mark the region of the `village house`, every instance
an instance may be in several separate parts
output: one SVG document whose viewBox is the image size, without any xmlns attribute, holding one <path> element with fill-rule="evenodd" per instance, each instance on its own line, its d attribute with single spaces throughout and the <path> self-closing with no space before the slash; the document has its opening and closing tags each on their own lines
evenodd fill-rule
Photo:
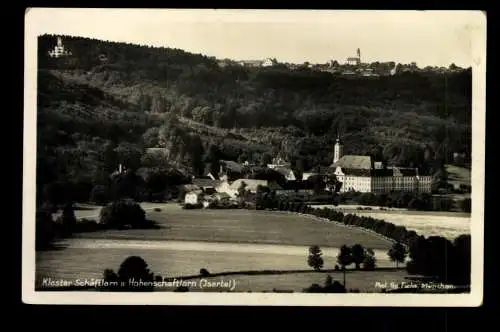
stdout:
<svg viewBox="0 0 500 332">
<path fill-rule="evenodd" d="M 195 190 L 197 191 L 193 191 L 186 193 L 184 200 L 184 203 L 187 204 L 196 205 L 201 203 L 203 198 L 204 198 L 204 193 L 200 190 Z"/>
<path fill-rule="evenodd" d="M 220 180 L 213 179 L 209 178 L 196 178 L 192 179 L 192 184 L 196 186 L 202 190 L 205 193 L 210 195 L 216 192 L 216 188 L 220 185 L 222 181 Z"/>
</svg>

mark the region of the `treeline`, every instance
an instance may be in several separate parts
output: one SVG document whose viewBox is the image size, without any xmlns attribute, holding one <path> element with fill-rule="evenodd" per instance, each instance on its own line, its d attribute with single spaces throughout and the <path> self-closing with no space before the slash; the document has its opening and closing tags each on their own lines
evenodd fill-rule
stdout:
<svg viewBox="0 0 500 332">
<path fill-rule="evenodd" d="M 450 197 L 436 196 L 426 193 L 393 192 L 387 193 L 372 193 L 346 192 L 345 193 L 337 194 L 333 204 L 339 204 L 352 203 L 361 205 L 394 208 L 399 208 L 422 211 L 452 211 L 455 207 L 455 202 Z M 471 212 L 471 198 L 467 198 L 459 201 L 458 209 L 463 212 Z"/>
<path fill-rule="evenodd" d="M 426 193 L 419 193 L 398 191 L 394 191 L 386 193 L 365 193 L 354 191 L 331 194 L 333 193 L 316 193 L 312 196 L 298 197 L 291 196 L 287 198 L 287 201 L 310 204 L 330 204 L 336 206 L 340 204 L 348 204 L 368 206 L 365 208 L 361 207 L 358 209 L 372 209 L 369 207 L 392 208 L 397 208 L 421 211 L 458 211 L 469 213 L 471 212 L 471 199 L 467 198 L 457 201 L 445 196 L 438 196 Z"/>
<path fill-rule="evenodd" d="M 471 261 L 471 239 L 469 234 L 460 235 L 451 241 L 441 236 L 435 236 L 425 237 L 412 230 L 408 230 L 403 226 L 398 226 L 386 221 L 369 217 L 346 214 L 329 208 L 315 209 L 303 203 L 274 200 L 274 205 L 271 201 L 266 208 L 312 215 L 349 226 L 365 228 L 401 244 L 407 246 L 410 260 L 406 266 L 408 273 L 433 278 L 441 282 L 458 285 L 470 285 Z"/>
</svg>

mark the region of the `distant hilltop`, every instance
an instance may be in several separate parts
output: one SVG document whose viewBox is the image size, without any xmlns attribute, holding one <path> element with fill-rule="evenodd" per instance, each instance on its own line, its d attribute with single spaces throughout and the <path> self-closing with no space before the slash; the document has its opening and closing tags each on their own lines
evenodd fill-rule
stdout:
<svg viewBox="0 0 500 332">
<path fill-rule="evenodd" d="M 269 67 L 273 66 L 280 67 L 285 67 L 291 70 L 295 70 L 308 69 L 313 71 L 326 72 L 334 74 L 349 76 L 355 75 L 356 76 L 374 77 L 381 76 L 389 76 L 408 72 L 415 73 L 417 72 L 442 74 L 443 73 L 455 73 L 467 70 L 467 68 L 462 68 L 452 64 L 448 67 L 428 66 L 421 68 L 414 62 L 407 64 L 396 63 L 392 61 L 384 62 L 379 62 L 365 63 L 361 62 L 359 58 L 355 58 L 349 57 L 343 65 L 334 59 L 322 64 L 314 64 L 307 62 L 300 64 L 284 62 L 280 62 L 274 58 L 269 58 L 262 60 L 248 60 L 236 61 L 228 59 L 217 60 L 217 63 L 221 68 L 233 65 L 238 65 L 246 67 Z"/>
<path fill-rule="evenodd" d="M 269 57 L 264 59 L 250 60 L 217 59 L 214 57 L 198 54 L 198 55 L 215 62 L 221 68 L 232 66 L 239 66 L 252 68 L 269 67 L 274 67 L 287 68 L 291 70 L 302 70 L 307 69 L 313 71 L 326 72 L 338 75 L 349 76 L 361 76 L 368 77 L 389 76 L 409 72 L 434 73 L 438 74 L 445 73 L 455 73 L 464 71 L 468 69 L 459 67 L 452 63 L 447 67 L 428 66 L 421 68 L 414 62 L 407 64 L 403 64 L 392 61 L 367 63 L 362 61 L 360 48 L 356 52 L 356 56 L 347 58 L 344 63 L 340 63 L 336 60 L 330 60 L 324 63 L 315 63 L 305 62 L 300 64 L 285 62 L 281 62 L 275 58 Z M 55 58 L 60 60 L 70 58 L 73 54 L 64 44 L 65 40 L 85 39 L 97 41 L 97 40 L 80 37 L 53 35 L 44 35 L 43 38 L 52 37 L 54 40 L 53 44 L 49 44 L 47 49 L 43 48 L 45 55 L 51 58 Z M 108 63 L 109 57 L 105 51 L 96 53 L 94 60 L 98 63 Z M 158 47 L 157 49 L 161 49 L 189 54 L 188 53 L 178 49 Z M 105 41 L 105 43 L 112 44 L 124 44 L 122 43 Z M 126 45 L 134 46 L 131 43 Z M 134 45 L 140 47 L 140 45 Z"/>
</svg>

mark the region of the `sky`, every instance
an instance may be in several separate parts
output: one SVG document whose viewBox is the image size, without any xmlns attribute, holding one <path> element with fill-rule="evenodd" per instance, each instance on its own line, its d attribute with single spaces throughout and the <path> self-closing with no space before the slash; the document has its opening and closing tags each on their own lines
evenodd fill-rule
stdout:
<svg viewBox="0 0 500 332">
<path fill-rule="evenodd" d="M 419 67 L 432 66 L 449 66 L 452 62 L 461 67 L 468 67 L 481 58 L 477 35 L 486 32 L 486 16 L 477 11 L 336 11 L 302 10 L 274 10 L 146 9 L 60 9 L 31 8 L 26 15 L 26 29 L 31 35 L 56 34 L 77 36 L 129 43 L 176 48 L 221 59 L 228 58 L 235 60 L 256 60 L 270 57 L 282 62 L 302 63 L 307 61 L 311 63 L 325 63 L 333 59 L 343 64 L 347 57 L 356 56 L 356 50 L 360 47 L 362 62 L 389 61 L 404 63 L 416 62 Z"/>
</svg>

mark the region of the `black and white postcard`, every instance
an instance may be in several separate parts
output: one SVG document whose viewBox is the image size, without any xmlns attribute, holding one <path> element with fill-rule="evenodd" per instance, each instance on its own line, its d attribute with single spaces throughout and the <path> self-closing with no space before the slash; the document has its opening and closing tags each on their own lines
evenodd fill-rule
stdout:
<svg viewBox="0 0 500 332">
<path fill-rule="evenodd" d="M 23 302 L 37 304 L 119 304 L 339 306 L 479 306 L 483 299 L 483 239 L 486 41 L 486 14 L 479 11 L 372 11 L 31 8 L 25 14 L 25 85 L 23 181 Z"/>
</svg>

